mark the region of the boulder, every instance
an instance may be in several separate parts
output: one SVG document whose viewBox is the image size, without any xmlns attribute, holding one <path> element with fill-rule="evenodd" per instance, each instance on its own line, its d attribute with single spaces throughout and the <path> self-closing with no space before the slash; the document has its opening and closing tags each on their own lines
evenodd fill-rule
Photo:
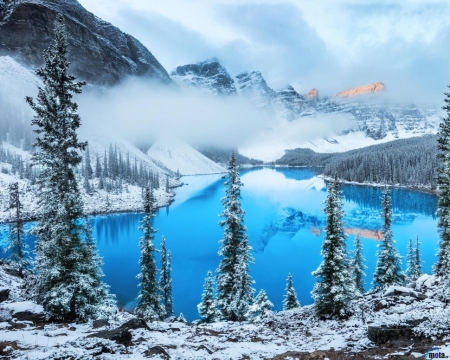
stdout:
<svg viewBox="0 0 450 360">
<path fill-rule="evenodd" d="M 414 336 L 413 331 L 413 326 L 369 326 L 367 335 L 369 340 L 377 344 L 383 344 L 389 342 L 395 341 L 402 340 L 410 341 Z"/>
<path fill-rule="evenodd" d="M 0 288 L 0 303 L 4 301 L 8 300 L 10 292 L 10 289 L 6 288 L 2 288 L 4 287 Z"/>
<path fill-rule="evenodd" d="M 20 321 L 30 321 L 34 323 L 41 323 L 45 321 L 45 315 L 44 310 L 42 306 L 34 303 L 31 301 L 21 301 L 23 302 L 7 303 L 1 303 L 1 309 L 10 313 L 12 317 Z"/>
<path fill-rule="evenodd" d="M 93 329 L 102 328 L 100 327 L 108 326 L 110 325 L 107 319 L 98 319 L 93 322 Z"/>
<path fill-rule="evenodd" d="M 126 346 L 130 346 L 131 344 L 132 336 L 129 330 L 132 330 L 141 328 L 145 329 L 150 330 L 145 321 L 144 320 L 135 318 L 130 320 L 119 327 L 115 329 L 111 330 L 106 330 L 100 331 L 96 333 L 88 335 L 87 337 L 90 338 L 94 337 L 106 339 L 114 341 L 119 344 Z"/>
<path fill-rule="evenodd" d="M 88 335 L 87 338 L 91 338 L 95 337 L 109 340 L 114 341 L 119 344 L 121 344 L 127 347 L 131 345 L 132 335 L 128 329 L 124 329 L 116 328 L 118 329 L 110 330 L 106 330 L 102 331 L 92 334 Z"/>
<path fill-rule="evenodd" d="M 155 355 L 159 356 L 157 357 L 166 360 L 170 359 L 170 357 L 166 350 L 160 346 L 155 346 L 150 348 L 143 353 L 145 357 L 152 357 Z"/>
<path fill-rule="evenodd" d="M 413 290 L 412 288 L 400 286 L 391 286 L 384 292 L 383 297 L 405 296 L 410 296 L 420 300 L 426 299 L 427 297 L 426 295 Z"/>
<path fill-rule="evenodd" d="M 133 330 L 142 328 L 147 330 L 151 330 L 150 329 L 145 321 L 141 319 L 135 318 L 134 318 L 121 325 L 118 329 L 122 329 Z"/>
</svg>

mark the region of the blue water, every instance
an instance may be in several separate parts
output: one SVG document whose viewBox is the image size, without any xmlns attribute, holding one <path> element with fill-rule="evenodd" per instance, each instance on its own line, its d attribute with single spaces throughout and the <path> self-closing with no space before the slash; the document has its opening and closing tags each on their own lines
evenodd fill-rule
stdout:
<svg viewBox="0 0 450 360">
<path fill-rule="evenodd" d="M 281 310 L 287 273 L 291 272 L 300 302 L 304 305 L 313 303 L 310 295 L 314 282 L 311 272 L 317 268 L 321 261 L 320 252 L 324 226 L 323 201 L 326 196 L 326 184 L 309 169 L 258 168 L 242 171 L 242 205 L 246 213 L 245 220 L 251 245 L 254 249 L 255 264 L 250 267 L 256 290 L 265 289 L 276 310 Z M 155 219 L 157 249 L 163 235 L 172 254 L 172 265 L 174 308 L 177 314 L 181 312 L 190 320 L 198 318 L 196 305 L 200 302 L 204 278 L 208 270 L 216 270 L 220 259 L 217 253 L 223 232 L 218 223 L 222 206 L 220 200 L 224 195 L 223 179 L 218 175 L 182 177 L 186 185 L 178 188 L 174 203 L 168 208 L 160 209 Z M 129 213 L 114 215 L 93 217 L 92 222 L 100 253 L 104 259 L 105 280 L 111 287 L 111 292 L 116 293 L 120 307 L 133 308 L 138 291 L 137 280 L 139 251 L 138 242 L 141 234 L 137 226 L 143 214 Z M 435 251 L 438 238 L 435 215 L 437 198 L 429 194 L 394 188 L 392 192 L 394 217 L 393 232 L 401 255 L 405 256 L 408 239 L 419 235 L 422 245 L 423 270 L 429 273 L 435 260 Z M 363 186 L 343 185 L 345 220 L 348 236 L 349 251 L 353 248 L 354 233 L 361 232 L 367 267 L 366 288 L 369 289 L 376 262 L 376 231 L 381 229 L 380 205 L 381 189 Z"/>
</svg>

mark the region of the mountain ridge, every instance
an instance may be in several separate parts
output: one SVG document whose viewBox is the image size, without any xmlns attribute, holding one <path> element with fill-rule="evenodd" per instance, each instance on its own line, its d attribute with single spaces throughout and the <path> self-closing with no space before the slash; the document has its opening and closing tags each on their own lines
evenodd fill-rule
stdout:
<svg viewBox="0 0 450 360">
<path fill-rule="evenodd" d="M 37 67 L 43 64 L 42 52 L 50 45 L 54 34 L 54 21 L 58 13 L 62 13 L 65 19 L 69 50 L 69 59 L 72 63 L 71 70 L 75 75 L 95 85 L 108 86 L 116 84 L 129 75 L 140 76 L 170 84 L 171 79 L 167 72 L 149 50 L 134 37 L 123 32 L 118 28 L 91 13 L 75 0 L 65 0 L 56 2 L 49 0 L 2 0 L 0 4 L 0 55 L 9 55 L 29 67 Z"/>
</svg>

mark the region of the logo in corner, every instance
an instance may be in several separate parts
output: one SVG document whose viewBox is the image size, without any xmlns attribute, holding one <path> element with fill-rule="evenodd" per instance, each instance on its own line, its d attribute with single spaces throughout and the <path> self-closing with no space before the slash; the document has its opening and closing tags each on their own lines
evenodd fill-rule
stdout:
<svg viewBox="0 0 450 360">
<path fill-rule="evenodd" d="M 449 357 L 445 354 L 446 353 L 441 352 L 439 347 L 432 347 L 427 351 L 425 355 L 425 359 L 445 359 Z"/>
</svg>

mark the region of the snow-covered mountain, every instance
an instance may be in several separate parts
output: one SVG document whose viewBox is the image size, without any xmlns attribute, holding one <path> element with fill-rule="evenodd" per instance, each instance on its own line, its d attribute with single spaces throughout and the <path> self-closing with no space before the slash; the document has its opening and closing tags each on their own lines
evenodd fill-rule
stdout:
<svg viewBox="0 0 450 360">
<path fill-rule="evenodd" d="M 207 93 L 217 95 L 234 95 L 246 97 L 257 107 L 271 112 L 279 119 L 286 121 L 314 121 L 322 116 L 336 116 L 336 121 L 345 121 L 350 124 L 347 129 L 326 138 L 313 139 L 297 146 L 308 148 L 322 152 L 339 152 L 397 139 L 436 133 L 443 111 L 437 107 L 421 107 L 411 103 L 402 103 L 389 101 L 384 95 L 385 87 L 383 83 L 375 83 L 347 90 L 332 97 L 319 97 L 317 88 L 304 95 L 299 93 L 290 85 L 278 90 L 271 89 L 259 71 L 245 72 L 238 74 L 234 78 L 230 76 L 225 68 L 215 58 L 196 64 L 181 66 L 174 70 L 171 75 L 177 83 L 183 86 L 195 87 Z M 252 153 L 243 155 L 256 156 Z M 219 76 L 223 77 L 219 82 Z"/>
<path fill-rule="evenodd" d="M 151 159 L 174 172 L 178 172 L 182 175 L 192 175 L 209 174 L 222 173 L 226 172 L 226 169 L 218 164 L 209 159 L 193 148 L 182 142 L 177 140 L 164 138 L 166 139 L 158 139 L 151 147 L 148 151 L 147 154 Z"/>
<path fill-rule="evenodd" d="M 211 59 L 203 62 L 181 66 L 172 71 L 170 75 L 175 82 L 183 86 L 194 87 L 211 94 L 220 95 L 236 95 L 236 90 L 233 79 L 230 76 L 225 68 L 215 59 Z"/>
<path fill-rule="evenodd" d="M 26 65 L 35 67 L 43 64 L 42 53 L 50 44 L 54 36 L 53 31 L 55 18 L 58 13 L 64 14 L 69 50 L 69 59 L 72 63 L 71 72 L 92 84 L 103 85 L 115 84 L 130 75 L 142 76 L 148 79 L 158 80 L 164 83 L 172 82 L 169 75 L 150 51 L 135 38 L 89 12 L 76 0 L 16 0 L 12 1 L 0 1 L 0 49 L 2 53 L 16 58 Z"/>
</svg>

